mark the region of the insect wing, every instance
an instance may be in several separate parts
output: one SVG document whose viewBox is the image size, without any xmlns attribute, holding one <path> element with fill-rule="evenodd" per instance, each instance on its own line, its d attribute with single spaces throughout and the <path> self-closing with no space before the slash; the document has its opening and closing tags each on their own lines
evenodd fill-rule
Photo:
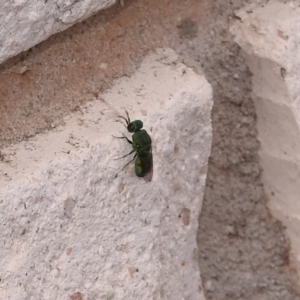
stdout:
<svg viewBox="0 0 300 300">
<path fill-rule="evenodd" d="M 153 174 L 153 157 L 152 152 L 146 157 L 141 158 L 141 160 L 144 173 L 145 172 L 143 177 L 146 182 L 150 182 L 152 180 Z"/>
</svg>

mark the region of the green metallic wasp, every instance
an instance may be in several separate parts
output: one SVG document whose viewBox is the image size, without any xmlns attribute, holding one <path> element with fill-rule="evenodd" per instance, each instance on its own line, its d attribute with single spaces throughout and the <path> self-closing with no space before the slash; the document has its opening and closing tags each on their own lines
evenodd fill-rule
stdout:
<svg viewBox="0 0 300 300">
<path fill-rule="evenodd" d="M 153 170 L 152 144 L 152 140 L 147 131 L 143 129 L 143 122 L 140 120 L 130 121 L 129 115 L 127 111 L 126 112 L 127 118 L 122 116 L 118 116 L 125 121 L 128 132 L 133 133 L 131 142 L 126 136 L 120 137 L 116 137 L 114 138 L 126 139 L 128 143 L 132 145 L 133 150 L 129 153 L 117 159 L 121 159 L 135 152 L 133 159 L 128 163 L 124 166 L 122 170 L 132 162 L 135 160 L 135 172 L 136 176 L 144 178 L 148 182 L 152 180 Z"/>
</svg>

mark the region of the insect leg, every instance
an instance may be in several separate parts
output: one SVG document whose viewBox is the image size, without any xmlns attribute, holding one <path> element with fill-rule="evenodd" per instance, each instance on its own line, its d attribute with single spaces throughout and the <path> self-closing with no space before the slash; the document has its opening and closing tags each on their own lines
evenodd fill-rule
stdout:
<svg viewBox="0 0 300 300">
<path fill-rule="evenodd" d="M 131 142 L 127 137 L 122 136 L 124 137 L 117 137 L 113 135 L 111 135 L 115 138 L 126 139 L 129 144 L 132 144 L 132 140 Z"/>
<path fill-rule="evenodd" d="M 117 160 L 125 157 L 128 156 L 134 152 L 136 150 L 132 150 L 131 152 L 121 157 L 115 159 L 113 160 Z"/>
<path fill-rule="evenodd" d="M 121 169 L 123 170 L 131 163 L 134 161 L 137 156 L 137 153 L 136 153 L 131 161 L 130 161 Z"/>
</svg>

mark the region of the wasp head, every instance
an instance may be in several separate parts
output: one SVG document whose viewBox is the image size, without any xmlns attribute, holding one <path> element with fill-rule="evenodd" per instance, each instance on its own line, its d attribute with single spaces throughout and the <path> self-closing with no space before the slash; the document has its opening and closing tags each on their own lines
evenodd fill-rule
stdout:
<svg viewBox="0 0 300 300">
<path fill-rule="evenodd" d="M 135 120 L 128 124 L 127 129 L 130 133 L 136 132 L 143 128 L 143 122 L 139 120 Z"/>
</svg>

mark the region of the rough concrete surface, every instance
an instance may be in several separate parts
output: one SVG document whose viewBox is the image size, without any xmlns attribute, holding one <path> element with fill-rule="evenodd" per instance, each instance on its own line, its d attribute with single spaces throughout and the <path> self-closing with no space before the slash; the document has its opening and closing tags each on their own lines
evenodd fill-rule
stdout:
<svg viewBox="0 0 300 300">
<path fill-rule="evenodd" d="M 109 90 L 98 99 L 83 106 L 79 112 L 67 118 L 66 124 L 49 133 L 42 134 L 4 150 L 12 161 L 0 163 L 0 170 L 5 172 L 0 184 L 1 222 L 1 269 L 0 298 L 20 300 L 37 299 L 66 299 L 79 292 L 84 299 L 204 299 L 197 259 L 197 246 L 196 239 L 200 209 L 203 197 L 212 136 L 211 122 L 212 90 L 206 79 L 177 62 L 177 57 L 173 51 L 165 49 L 147 57 L 138 71 L 129 78 L 122 78 Z M 148 182 L 135 176 L 132 165 L 122 172 L 123 160 L 113 160 L 117 156 L 121 156 L 133 149 L 125 140 L 112 138 L 111 133 L 121 135 L 128 132 L 121 123 L 115 121 L 118 117 L 117 106 L 127 108 L 131 116 L 140 116 L 153 140 L 154 171 L 152 181 Z"/>
<path fill-rule="evenodd" d="M 258 117 L 257 125 L 258 129 L 258 137 L 261 145 L 260 150 L 260 163 L 263 169 L 263 181 L 268 198 L 271 211 L 286 227 L 286 231 L 291 240 L 292 249 L 291 255 L 300 275 L 300 240 L 299 236 L 300 228 L 299 218 L 300 214 L 299 198 L 300 192 L 299 180 L 300 168 L 300 115 L 299 111 L 300 103 L 300 83 L 299 79 L 300 69 L 300 13 L 300 7 L 274 2 L 264 7 L 258 7 L 250 11 L 246 8 L 236 13 L 239 19 L 235 21 L 231 29 L 237 42 L 245 52 L 244 56 L 253 75 L 252 82 L 252 92 Z"/>
<path fill-rule="evenodd" d="M 3 64 L 0 68 L 0 145 L 6 145 L 27 139 L 39 132 L 54 128 L 63 122 L 63 117 L 94 98 L 111 84 L 112 80 L 123 75 L 130 75 L 138 66 L 141 60 L 149 51 L 162 46 L 172 47 L 186 64 L 193 67 L 196 72 L 203 72 L 213 88 L 214 104 L 212 113 L 213 135 L 212 150 L 209 164 L 205 195 L 200 218 L 198 235 L 199 261 L 206 299 L 238 300 L 245 299 L 283 300 L 300 299 L 294 284 L 296 280 L 289 258 L 289 243 L 282 225 L 270 215 L 266 206 L 268 199 L 264 193 L 258 156 L 259 143 L 256 138 L 256 114 L 251 95 L 251 75 L 237 45 L 229 32 L 230 21 L 236 18 L 234 11 L 248 4 L 266 5 L 267 0 L 237 0 L 233 1 L 211 0 L 125 0 L 124 7 L 117 5 L 92 17 L 88 20 L 50 38 L 45 42 Z"/>
<path fill-rule="evenodd" d="M 100 10 L 115 4 L 116 0 L 85 0 L 81 1 L 73 0 L 49 0 L 33 0 L 29 1 L 25 0 L 17 1 L 2 1 L 0 13 L 0 63 L 9 58 L 23 51 L 28 49 L 52 35 L 69 27 L 75 23 L 83 20 Z"/>
</svg>

